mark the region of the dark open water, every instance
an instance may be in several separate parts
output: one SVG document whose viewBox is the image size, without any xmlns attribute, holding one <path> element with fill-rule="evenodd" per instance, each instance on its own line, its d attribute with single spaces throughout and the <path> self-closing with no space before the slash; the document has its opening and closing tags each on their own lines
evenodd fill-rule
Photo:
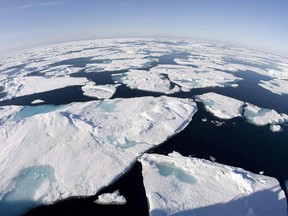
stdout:
<svg viewBox="0 0 288 216">
<path fill-rule="evenodd" d="M 284 131 L 279 133 L 274 133 L 269 130 L 269 126 L 257 127 L 248 123 L 242 118 L 236 118 L 227 121 L 221 126 L 216 126 L 210 121 L 219 120 L 205 110 L 202 103 L 197 103 L 198 111 L 194 116 L 190 124 L 181 132 L 171 138 L 161 145 L 149 151 L 151 153 L 167 154 L 173 151 L 177 151 L 185 156 L 192 156 L 209 160 L 211 156 L 215 157 L 217 162 L 244 168 L 244 169 L 257 173 L 263 170 L 265 175 L 271 176 L 277 178 L 285 191 L 284 182 L 288 177 L 288 138 L 288 125 L 282 125 Z M 80 198 L 72 198 L 47 206 L 41 206 L 31 210 L 25 216 L 40 215 L 108 215 L 112 214 L 145 216 L 149 215 L 148 210 L 148 205 L 143 184 L 141 170 L 141 164 L 137 161 L 130 171 L 108 187 L 102 190 L 96 195 L 92 197 Z M 180 92 L 169 96 L 173 97 L 192 98 L 196 95 L 212 91 L 263 107 L 273 109 L 280 113 L 284 113 L 288 114 L 288 95 L 281 96 L 270 92 L 258 86 L 259 80 L 269 80 L 269 78 L 251 71 L 245 72 L 237 72 L 235 75 L 244 79 L 238 82 L 239 87 L 213 88 L 198 89 L 187 92 Z M 25 96 L 2 102 L 0 102 L 0 106 L 9 105 L 29 105 L 34 99 L 41 99 L 45 101 L 45 104 L 67 104 L 71 102 L 82 102 L 96 99 L 84 96 L 80 86 L 73 86 L 48 92 Z M 124 195 L 127 201 L 127 205 L 98 205 L 93 202 L 97 196 L 104 192 L 113 192 L 118 189 L 121 195 Z M 125 98 L 149 96 L 159 97 L 163 94 L 137 90 L 132 90 L 123 85 L 118 87 L 116 92 L 113 98 Z M 81 76 L 97 82 L 97 84 L 112 84 L 111 74 L 120 72 L 112 72 L 94 73 L 85 74 L 83 70 L 82 72 L 71 76 Z M 173 55 L 160 57 L 159 62 L 143 68 L 147 70 L 152 67 L 158 64 L 172 64 L 175 57 L 185 57 L 186 53 L 181 53 Z M 84 66 L 90 59 L 84 58 L 67 62 L 63 62 L 58 65 L 72 63 L 76 66 Z M 202 121 L 203 118 L 208 118 L 207 122 Z M 40 75 L 34 72 L 33 75 Z"/>
</svg>

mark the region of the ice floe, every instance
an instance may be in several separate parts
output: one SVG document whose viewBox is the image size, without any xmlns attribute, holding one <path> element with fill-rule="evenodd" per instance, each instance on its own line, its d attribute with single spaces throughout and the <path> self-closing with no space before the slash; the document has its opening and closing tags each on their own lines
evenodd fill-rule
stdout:
<svg viewBox="0 0 288 216">
<path fill-rule="evenodd" d="M 55 77 L 51 78 L 39 76 L 27 76 L 23 77 L 21 76 L 17 76 L 17 77 L 10 79 L 0 81 L 0 84 L 4 86 L 4 92 L 8 94 L 4 97 L 0 99 L 1 100 L 5 100 L 21 96 L 29 95 L 42 92 L 63 88 L 68 86 L 85 85 L 85 83 L 89 81 L 85 78 L 62 77 Z"/>
<path fill-rule="evenodd" d="M 246 106 L 244 108 L 244 115 L 248 122 L 255 125 L 262 126 L 269 124 L 280 124 L 284 122 L 284 120 L 281 115 L 274 110 L 272 109 L 261 108 L 255 105 L 254 105 L 247 103 L 246 102 Z"/>
<path fill-rule="evenodd" d="M 97 84 L 93 82 L 89 82 L 84 86 L 83 85 L 82 90 L 86 96 L 93 97 L 100 99 L 107 99 L 112 97 L 116 91 L 116 88 L 121 84 L 111 85 L 95 85 Z"/>
<path fill-rule="evenodd" d="M 72 103 L 49 113 L 33 115 L 22 119 L 14 120 L 21 107 L 9 106 L 1 109 L 0 129 L 1 133 L 0 142 L 0 209 L 1 215 L 9 215 L 11 206 L 19 199 L 27 201 L 28 205 L 14 207 L 12 215 L 23 213 L 31 207 L 43 203 L 47 203 L 73 196 L 83 196 L 92 195 L 115 180 L 129 169 L 141 154 L 154 146 L 162 143 L 170 137 L 184 129 L 188 125 L 197 109 L 196 105 L 192 100 L 166 97 L 162 96 L 157 98 L 149 97 L 95 101 L 80 103 Z"/>
<path fill-rule="evenodd" d="M 112 193 L 107 193 L 99 195 L 97 200 L 95 200 L 95 203 L 105 205 L 110 204 L 114 204 L 121 205 L 126 204 L 126 200 L 124 196 L 120 195 L 119 191 L 116 191 Z"/>
<path fill-rule="evenodd" d="M 281 131 L 281 126 L 279 125 L 270 125 L 270 130 L 273 132 L 277 132 Z"/>
<path fill-rule="evenodd" d="M 261 81 L 260 86 L 276 94 L 283 95 L 281 94 L 285 94 L 288 95 L 288 80 L 278 79 L 272 79 L 274 80 L 266 81 Z"/>
<path fill-rule="evenodd" d="M 272 109 L 262 108 L 252 104 L 245 102 L 229 97 L 212 92 L 211 92 L 196 96 L 196 101 L 204 103 L 204 108 L 209 112 L 215 116 L 220 119 L 225 119 L 223 120 L 231 119 L 237 117 L 241 117 L 245 118 L 248 122 L 257 126 L 261 126 L 270 125 L 270 130 L 274 132 L 278 132 L 282 130 L 280 124 L 287 122 L 287 114 L 279 113 Z M 224 122 L 219 121 L 215 120 L 210 121 L 217 126 L 221 126 Z"/>
<path fill-rule="evenodd" d="M 232 215 L 236 216 L 251 215 L 267 216 L 276 215 L 287 215 L 287 207 L 285 195 L 276 179 L 271 177 L 255 174 L 236 167 L 229 166 L 196 158 L 184 157 L 174 151 L 167 156 L 154 154 L 144 154 L 139 160 L 142 164 L 142 172 L 145 189 L 149 204 L 150 216 L 167 215 L 198 215 L 215 216 Z"/>
<path fill-rule="evenodd" d="M 34 100 L 30 103 L 33 104 L 37 104 L 44 103 L 46 101 L 39 99 L 35 99 L 37 100 Z"/>
<path fill-rule="evenodd" d="M 202 101 L 206 110 L 211 113 L 217 117 L 221 119 L 231 119 L 235 117 L 241 117 L 244 104 L 245 103 L 236 99 L 218 94 L 216 93 L 210 92 L 205 94 L 197 96 L 196 99 Z"/>
<path fill-rule="evenodd" d="M 230 86 L 236 82 L 243 79 L 230 74 L 212 69 L 204 69 L 194 68 L 186 66 L 174 65 L 160 65 L 151 69 L 152 72 L 157 73 L 167 74 L 171 82 L 172 82 L 184 88 L 189 89 L 201 88 L 212 87 L 219 87 Z"/>
<path fill-rule="evenodd" d="M 121 82 L 121 83 L 126 85 L 132 89 L 138 89 L 146 91 L 161 92 L 166 93 L 164 92 L 169 92 L 171 89 L 171 85 L 169 80 L 165 76 L 158 73 L 152 72 L 154 71 L 135 70 L 131 70 L 127 73 L 115 74 L 113 77 L 114 80 Z M 179 87 L 178 90 L 180 90 Z"/>
</svg>

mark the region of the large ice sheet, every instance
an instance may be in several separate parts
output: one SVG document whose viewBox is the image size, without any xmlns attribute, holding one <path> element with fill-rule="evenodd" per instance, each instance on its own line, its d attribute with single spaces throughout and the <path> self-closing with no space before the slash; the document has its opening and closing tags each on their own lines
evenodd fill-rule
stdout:
<svg viewBox="0 0 288 216">
<path fill-rule="evenodd" d="M 257 106 L 252 104 L 246 103 L 246 105 L 244 109 L 244 115 L 249 123 L 260 126 L 263 126 L 269 124 L 280 124 L 284 122 L 284 118 L 278 113 L 275 110 L 271 109 L 261 108 Z"/>
<path fill-rule="evenodd" d="M 167 215 L 179 215 L 183 216 L 190 215 L 221 216 L 226 215 L 241 216 L 245 215 L 268 216 L 274 215 L 281 216 L 287 216 L 287 207 L 285 195 L 280 186 L 278 181 L 274 178 L 249 172 L 242 169 L 200 159 L 181 156 L 179 153 L 173 152 L 167 156 L 154 154 L 144 154 L 139 160 L 142 164 L 142 172 L 146 194 L 149 204 L 150 216 Z"/>
<path fill-rule="evenodd" d="M 160 65 L 151 69 L 152 72 L 157 73 L 167 74 L 170 80 L 180 86 L 187 89 L 201 88 L 212 87 L 217 87 L 234 86 L 237 81 L 242 80 L 242 78 L 237 77 L 231 74 L 216 70 L 212 69 L 205 69 L 193 68 L 188 66 L 172 65 Z"/>
<path fill-rule="evenodd" d="M 82 87 L 82 90 L 86 96 L 93 97 L 100 99 L 107 99 L 112 97 L 116 91 L 116 89 L 119 85 L 120 84 L 112 85 L 96 85 L 96 83 L 92 82 L 88 82 L 90 83 L 86 83 L 86 85 Z"/>
<path fill-rule="evenodd" d="M 238 100 L 233 98 L 221 95 L 216 93 L 211 92 L 202 95 L 198 95 L 196 98 L 204 103 L 205 108 L 206 110 L 219 118 L 224 119 L 231 119 L 235 117 L 241 117 L 242 115 L 243 108 L 244 104 L 244 102 Z"/>
<path fill-rule="evenodd" d="M 6 96 L 0 99 L 1 100 L 5 100 L 10 99 L 16 97 L 28 95 L 47 91 L 63 88 L 68 86 L 83 85 L 89 81 L 85 78 L 75 78 L 66 76 L 62 77 L 51 77 L 51 78 L 39 76 L 28 76 L 24 77 L 20 76 L 18 76 L 14 78 L 1 81 L 0 82 L 4 87 L 4 92 L 8 93 L 7 94 Z"/>
<path fill-rule="evenodd" d="M 18 213 L 22 213 L 31 207 L 40 203 L 47 203 L 73 196 L 79 196 L 94 195 L 98 190 L 114 181 L 121 175 L 126 172 L 137 158 L 148 149 L 165 141 L 171 136 L 185 128 L 192 118 L 197 109 L 196 105 L 192 100 L 166 97 L 149 97 L 95 101 L 70 104 L 53 112 L 35 115 L 16 122 L 13 117 L 17 114 L 19 109 L 12 107 L 8 109 L 2 109 L 0 122 L 5 122 L 0 125 L 1 136 L 0 141 L 0 210 L 7 215 L 10 207 L 15 202 L 25 201 L 26 205 L 19 205 Z M 37 176 L 43 174 L 43 178 L 38 181 Z M 26 194 L 27 186 L 30 192 Z"/>
<path fill-rule="evenodd" d="M 288 94 L 288 78 L 287 80 L 281 79 L 272 79 L 274 80 L 266 81 L 261 81 L 260 86 L 276 94 L 282 95 L 283 94 Z"/>
</svg>

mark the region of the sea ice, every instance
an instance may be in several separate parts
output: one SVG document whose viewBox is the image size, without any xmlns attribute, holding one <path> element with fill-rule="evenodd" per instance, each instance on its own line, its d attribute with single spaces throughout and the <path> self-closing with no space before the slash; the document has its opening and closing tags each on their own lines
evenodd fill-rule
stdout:
<svg viewBox="0 0 288 216">
<path fill-rule="evenodd" d="M 211 113 L 215 116 L 221 119 L 231 119 L 235 117 L 241 117 L 241 114 L 243 110 L 244 102 L 240 101 L 236 99 L 218 94 L 216 93 L 210 92 L 205 94 L 196 96 L 196 100 L 203 102 L 204 106 L 207 111 Z"/>
<path fill-rule="evenodd" d="M 0 208 L 4 215 L 16 215 L 7 208 L 21 198 L 27 205 L 19 205 L 17 212 L 23 213 L 39 203 L 48 203 L 74 196 L 84 196 L 93 195 L 102 188 L 110 184 L 129 169 L 141 154 L 153 147 L 162 143 L 170 137 L 184 129 L 188 125 L 197 109 L 196 104 L 190 99 L 173 98 L 163 96 L 158 98 L 150 97 L 96 101 L 69 104 L 62 108 L 45 114 L 40 114 L 25 118 L 16 122 L 14 118 L 22 107 L 9 106 L 1 108 L 0 131 Z M 38 174 L 44 173 L 43 180 L 28 180 L 35 174 L 22 174 L 27 171 Z M 42 166 L 49 167 L 53 172 L 43 171 Z M 24 193 L 24 188 L 34 188 L 28 194 Z"/>
<path fill-rule="evenodd" d="M 16 77 L 11 79 L 0 81 L 0 83 L 4 86 L 4 90 L 7 94 L 6 96 L 0 99 L 1 101 L 9 99 L 16 97 L 34 94 L 37 93 L 44 92 L 69 86 L 81 85 L 85 85 L 85 83 L 89 81 L 85 78 L 62 77 L 51 77 L 51 78 L 39 76 L 30 76 L 26 77 L 18 76 Z"/>
<path fill-rule="evenodd" d="M 246 102 L 246 106 L 244 108 L 244 115 L 249 123 L 259 126 L 263 126 L 269 124 L 280 124 L 284 122 L 284 121 L 283 117 L 274 110 L 263 108 L 258 107 L 258 106 L 247 103 Z"/>
<path fill-rule="evenodd" d="M 129 72 L 118 74 L 113 75 L 112 77 L 113 79 L 122 83 L 126 85 L 132 89 L 138 89 L 146 91 L 159 92 L 164 92 L 162 93 L 169 92 L 170 89 L 171 91 L 170 81 L 165 76 L 158 73 L 152 72 L 154 71 L 136 70 L 130 70 Z"/>
<path fill-rule="evenodd" d="M 86 85 L 82 87 L 82 90 L 86 96 L 93 97 L 100 99 L 107 99 L 112 97 L 116 91 L 116 88 L 121 84 L 113 85 L 96 85 L 96 83 L 92 82 L 88 82 L 90 83 L 86 83 Z"/>
<path fill-rule="evenodd" d="M 212 69 L 206 69 L 194 68 L 186 66 L 176 65 L 160 65 L 155 67 L 150 70 L 151 72 L 158 73 L 167 74 L 171 82 L 176 84 L 187 89 L 201 88 L 212 87 L 219 87 L 232 86 L 236 82 L 243 79 L 230 74 Z"/>
<path fill-rule="evenodd" d="M 167 156 L 155 154 L 144 154 L 139 160 L 142 164 L 142 172 L 145 189 L 149 204 L 150 216 L 171 215 L 196 215 L 217 216 L 230 215 L 237 216 L 250 215 L 265 216 L 278 215 L 287 215 L 287 205 L 285 195 L 276 179 L 271 177 L 255 174 L 242 169 L 200 159 L 182 156 L 174 151 Z"/>
<path fill-rule="evenodd" d="M 35 99 L 37 100 L 32 101 L 31 104 L 37 104 L 44 103 L 46 101 L 39 99 Z"/>
<path fill-rule="evenodd" d="M 95 203 L 104 205 L 111 204 L 116 204 L 121 205 L 126 204 L 126 200 L 124 196 L 120 195 L 119 191 L 118 190 L 112 193 L 107 193 L 99 195 L 97 201 L 96 199 Z"/>
<path fill-rule="evenodd" d="M 281 126 L 279 125 L 270 125 L 270 130 L 273 132 L 280 132 L 281 130 Z"/>
<path fill-rule="evenodd" d="M 285 94 L 288 95 L 288 80 L 278 79 L 272 79 L 274 80 L 266 81 L 261 81 L 260 86 L 276 94 L 283 95 L 281 94 Z"/>
</svg>

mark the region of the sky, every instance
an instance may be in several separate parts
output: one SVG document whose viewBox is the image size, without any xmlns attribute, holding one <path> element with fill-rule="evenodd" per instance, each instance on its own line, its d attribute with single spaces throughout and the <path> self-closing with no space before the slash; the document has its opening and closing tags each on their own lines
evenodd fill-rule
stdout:
<svg viewBox="0 0 288 216">
<path fill-rule="evenodd" d="M 288 0 L 58 0 L 0 0 L 0 54 L 3 54 L 23 49 L 56 43 L 101 38 L 133 38 L 137 37 L 176 38 L 184 38 L 219 41 L 254 47 L 279 53 L 288 54 Z"/>
</svg>

